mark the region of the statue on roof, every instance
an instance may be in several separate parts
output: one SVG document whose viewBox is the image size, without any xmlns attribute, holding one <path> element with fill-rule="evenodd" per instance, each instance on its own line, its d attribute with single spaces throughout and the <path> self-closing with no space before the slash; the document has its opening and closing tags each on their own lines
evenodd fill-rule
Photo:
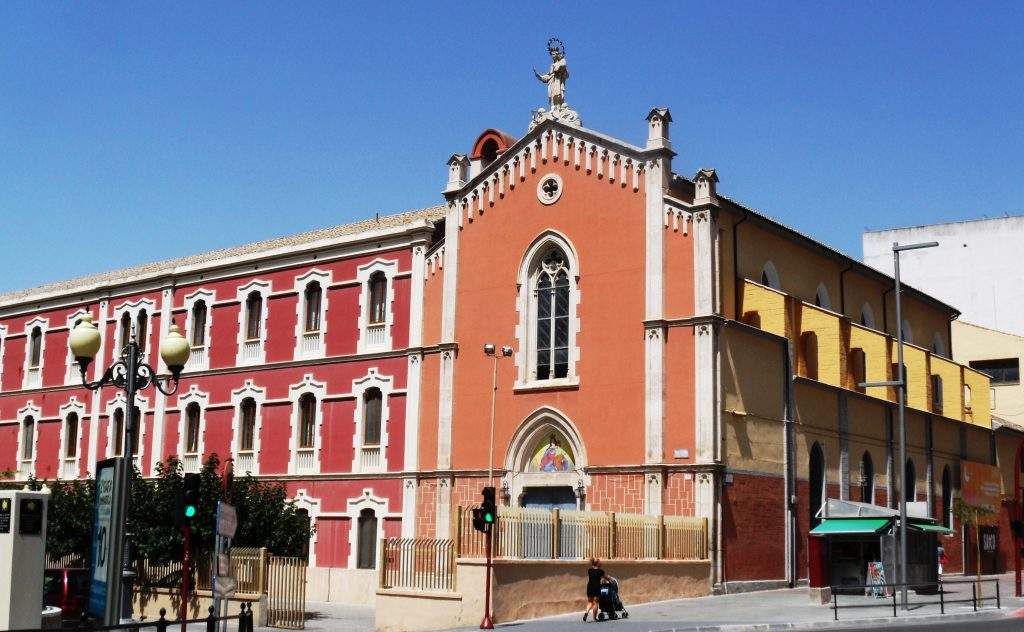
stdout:
<svg viewBox="0 0 1024 632">
<path fill-rule="evenodd" d="M 544 119 L 555 119 L 572 125 L 579 126 L 580 122 L 578 114 L 569 108 L 565 100 L 566 85 L 569 75 L 567 63 L 565 57 L 565 48 L 561 40 L 552 37 L 548 42 L 547 46 L 552 62 L 547 73 L 543 74 L 539 73 L 535 67 L 533 70 L 536 78 L 547 86 L 547 92 L 550 110 L 546 111 L 542 108 L 534 111 L 531 129 Z"/>
</svg>

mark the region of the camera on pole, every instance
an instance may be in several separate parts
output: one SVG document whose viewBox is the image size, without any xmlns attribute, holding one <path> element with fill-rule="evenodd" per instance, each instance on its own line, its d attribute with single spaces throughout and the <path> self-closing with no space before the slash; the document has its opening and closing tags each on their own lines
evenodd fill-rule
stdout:
<svg viewBox="0 0 1024 632">
<path fill-rule="evenodd" d="M 177 505 L 175 513 L 175 518 L 177 526 L 184 527 L 192 525 L 197 516 L 200 502 L 200 475 L 195 473 L 185 473 L 182 490 L 177 501 Z"/>
</svg>

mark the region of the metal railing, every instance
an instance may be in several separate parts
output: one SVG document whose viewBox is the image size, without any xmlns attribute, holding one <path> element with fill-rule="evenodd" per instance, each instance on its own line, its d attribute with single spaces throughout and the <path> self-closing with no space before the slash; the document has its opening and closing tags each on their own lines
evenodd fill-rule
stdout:
<svg viewBox="0 0 1024 632">
<path fill-rule="evenodd" d="M 242 342 L 242 363 L 249 363 L 261 361 L 262 351 L 262 341 L 258 340 L 247 340 Z"/>
<path fill-rule="evenodd" d="M 314 472 L 316 468 L 315 448 L 300 448 L 296 450 L 296 472 L 299 473 Z"/>
<path fill-rule="evenodd" d="M 267 602 L 268 626 L 273 627 L 293 629 L 303 629 L 305 625 L 305 591 L 307 576 L 307 559 L 298 557 L 281 557 L 271 556 L 268 561 L 267 570 L 268 598 Z"/>
<path fill-rule="evenodd" d="M 230 557 L 231 575 L 237 582 L 237 592 L 247 594 L 262 594 L 267 592 L 267 568 L 270 557 L 266 548 L 232 548 Z M 180 561 L 176 560 L 163 564 L 153 564 L 147 559 L 142 559 L 137 564 L 137 584 L 141 587 L 174 587 L 179 585 L 182 566 Z M 211 584 L 209 564 L 200 564 L 193 567 L 193 584 L 197 590 L 210 590 Z"/>
<path fill-rule="evenodd" d="M 366 346 L 369 348 L 377 349 L 386 347 L 386 324 L 384 323 L 366 325 Z"/>
<path fill-rule="evenodd" d="M 207 346 L 196 346 L 191 347 L 190 356 L 186 366 L 186 370 L 204 370 L 208 368 L 208 363 Z"/>
<path fill-rule="evenodd" d="M 255 472 L 255 453 L 252 451 L 239 451 L 236 456 L 234 468 L 238 473 Z"/>
<path fill-rule="evenodd" d="M 300 353 L 304 356 L 317 355 L 321 350 L 323 337 L 320 331 L 315 331 L 311 332 L 306 332 L 302 334 L 300 344 Z"/>
<path fill-rule="evenodd" d="M 360 469 L 363 471 L 380 471 L 382 468 L 382 450 L 380 446 L 363 446 L 360 450 Z"/>
<path fill-rule="evenodd" d="M 48 554 L 46 555 L 44 568 L 48 570 L 71 568 L 82 568 L 87 567 L 87 560 L 86 556 L 80 553 L 70 553 L 60 557 L 54 557 Z"/>
<path fill-rule="evenodd" d="M 254 624 L 251 604 L 243 602 L 239 609 L 239 614 L 220 617 L 213 616 L 214 606 L 209 606 L 207 617 L 193 619 L 179 620 L 166 620 L 166 608 L 161 608 L 159 612 L 160 618 L 152 621 L 141 621 L 130 623 L 121 623 L 109 626 L 95 625 L 88 619 L 88 615 L 83 613 L 77 626 L 69 627 L 65 625 L 63 629 L 74 629 L 100 631 L 113 631 L 138 632 L 142 630 L 155 630 L 155 632 L 167 632 L 170 628 L 184 624 L 204 624 L 206 632 L 217 632 L 220 622 L 238 620 L 237 632 L 254 632 Z M 7 632 L 47 632 L 47 629 L 30 628 L 13 630 Z"/>
<path fill-rule="evenodd" d="M 952 604 L 972 604 L 974 611 L 985 607 L 985 601 L 994 599 L 996 610 L 1001 608 L 999 578 L 983 578 L 981 579 L 943 580 L 929 583 L 915 584 L 906 584 L 907 589 L 919 594 L 938 594 L 938 600 L 911 600 L 908 593 L 908 605 L 918 609 L 922 607 L 938 605 L 941 614 L 945 614 L 946 606 Z M 831 586 L 834 620 L 839 621 L 839 609 L 877 608 L 882 606 L 877 602 L 866 602 L 865 599 L 891 598 L 891 602 L 892 616 L 898 617 L 898 593 L 903 584 L 895 583 L 879 583 L 875 584 Z M 851 600 L 859 599 L 859 602 L 840 605 L 837 590 L 875 590 L 879 589 L 892 594 L 885 594 L 874 597 L 863 595 L 843 595 Z M 971 584 L 971 597 L 956 598 L 957 592 L 947 590 L 946 586 Z M 995 583 L 994 595 L 979 594 L 979 585 Z M 947 597 L 951 593 L 953 598 Z"/>
<path fill-rule="evenodd" d="M 200 455 L 196 452 L 191 454 L 183 454 L 181 460 L 182 468 L 185 473 L 198 473 L 200 470 Z"/>
<path fill-rule="evenodd" d="M 610 559 L 708 560 L 707 520 L 703 518 L 680 516 L 650 516 L 646 515 L 501 507 L 494 537 L 494 557 L 517 559 L 584 559 L 590 557 Z M 485 535 L 473 529 L 471 511 L 460 506 L 455 515 L 455 539 L 458 557 L 483 557 L 485 553 Z"/>
<path fill-rule="evenodd" d="M 79 472 L 78 458 L 64 458 L 62 460 L 60 478 L 63 479 L 77 479 Z"/>
<path fill-rule="evenodd" d="M 41 377 L 41 367 L 29 367 L 26 374 L 24 388 L 36 388 L 40 387 L 42 382 Z"/>
<path fill-rule="evenodd" d="M 380 587 L 385 589 L 392 588 L 432 591 L 454 591 L 456 583 L 456 565 L 455 544 L 452 540 L 387 538 L 381 541 L 380 570 Z"/>
</svg>

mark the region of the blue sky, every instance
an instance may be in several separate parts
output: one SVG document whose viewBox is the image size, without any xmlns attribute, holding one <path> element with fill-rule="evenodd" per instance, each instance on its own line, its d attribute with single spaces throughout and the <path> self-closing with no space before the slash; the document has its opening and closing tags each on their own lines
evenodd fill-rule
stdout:
<svg viewBox="0 0 1024 632">
<path fill-rule="evenodd" d="M 0 291 L 312 229 L 439 202 L 449 154 L 466 150 L 479 132 L 491 125 L 521 136 L 532 108 L 545 105 L 545 88 L 532 77 L 531 67 L 545 67 L 545 40 L 555 34 L 565 42 L 571 71 L 567 98 L 588 127 L 640 144 L 645 137 L 644 116 L 653 104 L 673 109 L 676 171 L 690 175 L 701 165 L 719 169 L 720 191 L 858 257 L 863 229 L 1024 213 L 1024 49 L 1019 40 L 1024 4 L 928 2 L 679 3 L 632 5 L 628 3 L 297 3 L 0 3 Z"/>
</svg>

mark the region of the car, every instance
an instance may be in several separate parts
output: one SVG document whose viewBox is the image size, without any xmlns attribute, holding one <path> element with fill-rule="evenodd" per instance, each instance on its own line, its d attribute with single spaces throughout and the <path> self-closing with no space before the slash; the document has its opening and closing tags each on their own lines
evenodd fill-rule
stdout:
<svg viewBox="0 0 1024 632">
<path fill-rule="evenodd" d="M 61 618 L 65 621 L 78 621 L 87 607 L 90 585 L 87 568 L 65 568 L 63 569 L 48 569 L 44 571 L 44 605 L 57 607 L 61 609 Z"/>
</svg>

